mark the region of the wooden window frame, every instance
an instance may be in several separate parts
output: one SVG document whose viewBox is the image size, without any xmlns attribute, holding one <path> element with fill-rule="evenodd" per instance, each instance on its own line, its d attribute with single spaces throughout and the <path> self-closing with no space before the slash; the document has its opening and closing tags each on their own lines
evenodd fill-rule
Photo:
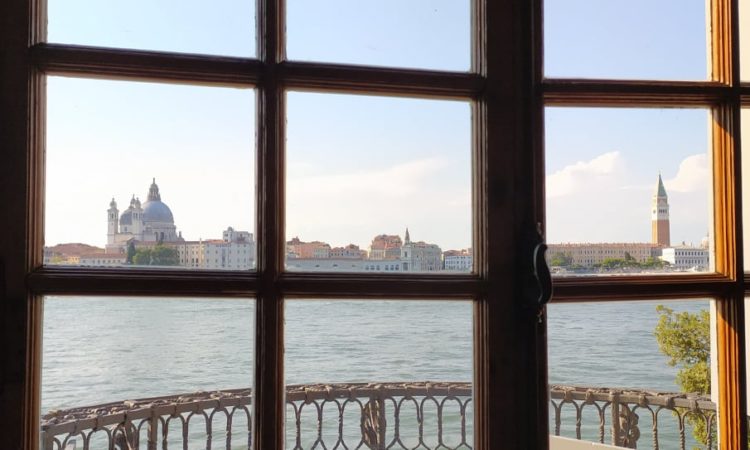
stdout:
<svg viewBox="0 0 750 450">
<path fill-rule="evenodd" d="M 474 349 L 475 449 L 544 449 L 548 448 L 546 341 L 546 325 L 539 322 L 536 311 L 523 305 L 529 231 L 544 223 L 544 106 L 701 106 L 713 110 L 714 216 L 717 274 L 681 276 L 635 276 L 617 279 L 583 278 L 556 280 L 555 302 L 613 299 L 672 298 L 716 298 L 718 315 L 720 438 L 722 449 L 740 449 L 747 441 L 744 362 L 744 297 L 746 293 L 742 246 L 739 113 L 742 103 L 750 104 L 750 87 L 739 82 L 737 0 L 711 0 L 712 74 L 709 82 L 669 82 L 543 79 L 542 64 L 542 0 L 477 0 L 473 1 L 472 70 L 466 73 L 367 67 L 286 61 L 284 53 L 284 0 L 257 0 L 258 59 L 188 55 L 163 52 L 121 50 L 45 43 L 45 0 L 7 0 L 0 3 L 0 42 L 4 43 L 0 65 L 0 128 L 3 162 L 0 166 L 0 202 L 5 210 L 0 238 L 0 317 L 3 335 L 0 399 L 4 421 L 0 421 L 0 448 L 38 449 L 42 296 L 50 294 L 104 294 L 256 297 L 257 301 L 254 448 L 266 450 L 283 449 L 283 297 L 446 299 L 472 299 L 474 304 Z M 255 87 L 257 91 L 257 272 L 249 273 L 125 270 L 42 267 L 43 230 L 45 79 L 46 74 Z M 473 126 L 473 246 L 476 252 L 474 275 L 312 274 L 283 272 L 285 89 L 291 89 L 471 100 Z"/>
</svg>

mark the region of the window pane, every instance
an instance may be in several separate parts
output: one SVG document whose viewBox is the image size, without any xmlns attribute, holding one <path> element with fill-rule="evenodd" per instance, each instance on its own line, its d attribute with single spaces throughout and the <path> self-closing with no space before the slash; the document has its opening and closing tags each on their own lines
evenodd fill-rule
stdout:
<svg viewBox="0 0 750 450">
<path fill-rule="evenodd" d="M 413 1 L 383 0 L 376 2 L 354 2 L 346 0 L 330 0 L 323 2 L 313 2 L 302 0 L 289 0 L 287 6 L 287 25 L 288 55 L 290 59 L 298 60 L 443 70 L 468 71 L 470 67 L 470 37 L 471 9 L 469 0 L 421 0 Z"/>
<path fill-rule="evenodd" d="M 81 0 L 48 0 L 48 42 L 57 43 L 191 53 L 197 53 L 247 57 L 255 56 L 255 2 L 251 0 L 214 0 L 209 3 L 196 0 L 162 0 L 158 1 L 140 0 L 122 1 Z"/>
<path fill-rule="evenodd" d="M 579 0 L 545 0 L 544 11 L 545 76 L 549 77 L 701 80 L 708 79 L 706 5 L 703 1 L 665 0 L 613 0 L 601 1 Z"/>
<path fill-rule="evenodd" d="M 472 271 L 471 198 L 471 121 L 469 104 L 465 102 L 304 93 L 288 93 L 287 154 L 287 266 L 289 270 L 405 273 L 411 272 L 454 273 Z"/>
<path fill-rule="evenodd" d="M 286 411 L 286 448 L 312 448 L 317 438 L 325 448 L 333 448 L 340 439 L 346 448 L 419 448 L 444 448 L 470 448 L 473 444 L 472 359 L 472 303 L 468 301 L 366 301 L 325 300 L 310 301 L 295 300 L 285 303 L 285 379 L 287 384 Z M 339 412 L 344 423 L 339 431 Z"/>
<path fill-rule="evenodd" d="M 51 77 L 48 79 L 45 249 L 44 264 L 95 267 L 173 267 L 197 269 L 246 270 L 255 266 L 254 218 L 254 90 Z"/>
<path fill-rule="evenodd" d="M 693 273 L 713 270 L 710 157 L 707 151 L 709 118 L 706 110 L 670 109 L 547 108 L 546 113 L 546 176 L 548 257 L 553 273 L 558 276 L 582 275 L 624 275 L 636 273 Z"/>
<path fill-rule="evenodd" d="M 684 436 L 687 448 L 716 448 L 716 393 L 710 382 L 715 371 L 712 344 L 712 303 L 708 301 L 665 301 L 553 304 L 548 307 L 548 340 L 550 399 L 550 430 L 553 442 L 568 439 L 580 439 L 632 448 L 654 448 L 669 449 L 678 449 Z M 685 420 L 685 431 L 680 431 L 679 420 Z M 697 401 L 695 411 L 691 409 L 693 399 Z M 612 416 L 620 418 L 613 425 Z M 712 445 L 707 447 L 709 435 Z"/>
<path fill-rule="evenodd" d="M 129 448 L 147 448 L 149 421 L 157 423 L 157 442 L 177 448 L 184 446 L 181 418 L 187 421 L 187 448 L 206 448 L 208 439 L 212 439 L 213 448 L 223 448 L 227 440 L 226 430 L 227 416 L 231 415 L 231 432 L 232 448 L 248 448 L 254 360 L 254 301 L 235 299 L 100 297 L 51 297 L 44 298 L 44 311 L 41 402 L 43 444 L 55 439 L 62 444 L 53 448 Z M 85 443 L 95 424 L 88 416 L 92 414 L 99 416 L 100 428 L 92 435 L 89 447 Z M 116 431 L 125 411 L 129 420 L 120 427 L 126 434 Z M 156 408 L 156 419 L 151 416 L 150 405 Z M 213 435 L 206 432 L 207 422 L 213 429 Z M 120 446 L 110 447 L 111 438 Z M 176 407 L 179 414 L 169 420 Z"/>
</svg>

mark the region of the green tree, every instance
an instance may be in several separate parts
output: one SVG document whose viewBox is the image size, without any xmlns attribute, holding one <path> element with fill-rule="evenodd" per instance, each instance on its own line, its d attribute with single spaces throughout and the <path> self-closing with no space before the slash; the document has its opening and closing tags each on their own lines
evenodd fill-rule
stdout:
<svg viewBox="0 0 750 450">
<path fill-rule="evenodd" d="M 174 266 L 179 265 L 179 254 L 177 250 L 160 244 L 158 244 L 152 248 L 145 248 L 137 249 L 132 259 L 134 265 Z"/>
<path fill-rule="evenodd" d="M 142 249 L 137 249 L 132 259 L 134 265 L 152 265 L 151 258 L 151 249 L 147 248 L 140 248 Z"/>
<path fill-rule="evenodd" d="M 127 250 L 126 263 L 129 264 L 134 264 L 134 256 L 136 255 L 136 251 L 134 243 L 132 241 L 128 243 Z"/>
<path fill-rule="evenodd" d="M 179 253 L 176 249 L 159 244 L 153 248 L 151 252 L 152 262 L 153 265 L 166 266 L 174 266 L 179 265 Z"/>
<path fill-rule="evenodd" d="M 668 365 L 679 367 L 676 378 L 676 382 L 682 391 L 706 395 L 710 393 L 711 384 L 710 375 L 710 316 L 708 310 L 702 310 L 696 313 L 686 312 L 677 312 L 660 304 L 657 308 L 659 319 L 654 332 L 660 351 L 669 357 Z M 704 421 L 689 415 L 688 420 L 693 428 L 693 434 L 696 440 L 704 445 L 709 441 Z"/>
<path fill-rule="evenodd" d="M 554 253 L 550 256 L 550 260 L 549 262 L 551 266 L 555 266 L 566 267 L 571 266 L 573 262 L 573 259 L 571 255 L 564 253 L 558 252 Z"/>
</svg>

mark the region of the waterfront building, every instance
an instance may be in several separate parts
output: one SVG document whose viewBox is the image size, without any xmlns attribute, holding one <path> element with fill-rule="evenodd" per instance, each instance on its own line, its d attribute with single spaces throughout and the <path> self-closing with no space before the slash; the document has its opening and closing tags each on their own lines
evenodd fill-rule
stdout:
<svg viewBox="0 0 750 450">
<path fill-rule="evenodd" d="M 127 256 L 123 253 L 93 253 L 91 254 L 85 254 L 80 256 L 75 264 L 80 266 L 91 267 L 115 267 L 122 266 L 125 262 Z"/>
<path fill-rule="evenodd" d="M 214 239 L 194 241 L 184 241 L 162 244 L 176 249 L 179 254 L 179 266 L 204 269 L 246 270 L 253 267 L 255 259 L 255 245 L 252 233 L 245 231 L 237 231 L 230 227 L 222 233 L 222 239 Z"/>
<path fill-rule="evenodd" d="M 651 218 L 652 228 L 652 244 L 664 247 L 670 247 L 670 233 L 669 210 L 668 197 L 662 181 L 661 173 L 659 174 L 654 194 L 652 198 Z"/>
<path fill-rule="evenodd" d="M 298 258 L 287 258 L 286 263 L 286 269 L 292 271 L 319 272 L 335 272 L 339 271 L 346 272 L 358 272 L 365 271 L 365 263 L 368 261 L 364 259 L 344 258 Z"/>
<path fill-rule="evenodd" d="M 411 241 L 408 228 L 406 230 L 403 244 L 401 248 L 401 270 L 406 272 L 410 271 L 414 272 L 435 271 L 442 270 L 442 250 L 437 244 L 429 244 L 422 241 L 416 242 Z"/>
<path fill-rule="evenodd" d="M 178 242 L 182 240 L 181 234 L 177 233 L 173 215 L 170 208 L 162 201 L 158 187 L 154 178 L 147 194 L 147 200 L 142 206 L 139 198 L 134 195 L 130 201 L 129 207 L 119 215 L 116 200 L 112 198 L 108 212 L 107 253 L 119 253 L 123 251 L 129 241 L 133 240 L 146 243 L 151 242 Z"/>
<path fill-rule="evenodd" d="M 448 250 L 443 253 L 443 258 L 444 270 L 448 271 L 469 272 L 473 269 L 473 255 L 472 249 L 464 249 L 462 250 Z"/>
<path fill-rule="evenodd" d="M 344 247 L 334 247 L 330 249 L 329 253 L 329 257 L 335 259 L 367 259 L 367 253 L 365 250 L 361 250 L 356 244 L 350 244 Z"/>
<path fill-rule="evenodd" d="M 699 248 L 685 245 L 681 246 L 666 248 L 662 249 L 661 259 L 669 263 L 671 267 L 680 270 L 688 270 L 703 271 L 708 269 L 709 265 L 709 252 L 708 248 Z"/>
<path fill-rule="evenodd" d="M 313 258 L 317 259 L 328 258 L 330 257 L 331 246 L 327 243 L 319 241 L 306 242 L 302 241 L 297 237 L 295 237 L 286 243 L 287 249 L 287 258 Z"/>
<path fill-rule="evenodd" d="M 563 243 L 559 244 L 548 244 L 548 249 L 547 254 L 552 262 L 558 255 L 566 261 L 566 265 L 572 266 L 591 267 L 595 265 L 600 264 L 609 259 L 620 259 L 625 260 L 630 258 L 642 263 L 659 256 L 661 247 L 648 243 Z"/>
<path fill-rule="evenodd" d="M 369 251 L 369 259 L 380 260 L 397 260 L 401 258 L 401 248 L 403 243 L 399 235 L 393 235 L 381 234 L 374 237 L 371 243 Z"/>
</svg>

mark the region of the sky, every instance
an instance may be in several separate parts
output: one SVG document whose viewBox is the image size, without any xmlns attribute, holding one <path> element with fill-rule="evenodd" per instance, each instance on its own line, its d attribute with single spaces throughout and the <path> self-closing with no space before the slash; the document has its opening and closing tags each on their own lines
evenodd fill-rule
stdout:
<svg viewBox="0 0 750 450">
<path fill-rule="evenodd" d="M 144 201 L 152 178 L 159 184 L 163 201 L 171 207 L 177 227 L 186 239 L 217 238 L 227 226 L 254 232 L 255 140 L 254 90 L 245 89 L 52 77 L 48 79 L 46 243 L 84 242 L 103 247 L 106 241 L 106 211 L 113 196 L 122 212 L 134 194 Z M 471 246 L 470 142 L 471 112 L 467 102 L 289 92 L 287 122 L 287 237 L 366 247 L 376 233 L 400 234 L 409 226 L 412 239 L 436 243 L 446 250 Z M 670 197 L 673 241 L 699 242 L 709 231 L 708 117 L 705 110 L 550 108 L 546 114 L 548 242 L 650 241 L 650 201 L 657 176 L 661 171 Z M 700 80 L 707 78 L 705 3 L 693 0 L 548 0 L 545 4 L 545 73 L 551 77 L 593 77 Z M 368 2 L 356 0 L 287 1 L 287 57 L 299 60 L 464 71 L 470 67 L 469 0 L 387 0 Z M 49 0 L 49 42 L 249 57 L 255 56 L 254 1 L 216 0 L 209 5 L 195 0 L 135 0 L 127 2 L 92 0 Z"/>
</svg>

